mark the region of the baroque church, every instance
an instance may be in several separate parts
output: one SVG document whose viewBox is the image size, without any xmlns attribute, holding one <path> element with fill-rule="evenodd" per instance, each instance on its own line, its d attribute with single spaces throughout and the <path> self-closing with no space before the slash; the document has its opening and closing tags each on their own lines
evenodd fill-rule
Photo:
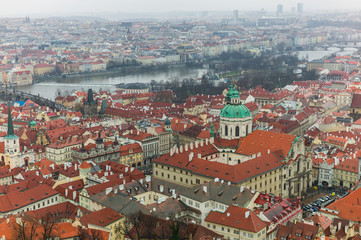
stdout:
<svg viewBox="0 0 361 240">
<path fill-rule="evenodd" d="M 250 110 L 246 106 L 241 103 L 239 92 L 231 84 L 228 91 L 226 98 L 226 106 L 221 110 L 220 117 L 220 123 L 219 134 L 222 139 L 232 140 L 233 139 L 238 139 L 246 136 L 252 132 L 252 116 Z"/>
<path fill-rule="evenodd" d="M 9 105 L 8 119 L 8 123 L 7 134 L 0 143 L 0 157 L 2 164 L 8 165 L 12 168 L 26 166 L 28 166 L 34 163 L 34 157 L 33 150 L 29 150 L 25 147 L 20 146 L 20 138 L 16 135 L 14 131 L 14 127 L 11 114 L 11 108 Z"/>
</svg>

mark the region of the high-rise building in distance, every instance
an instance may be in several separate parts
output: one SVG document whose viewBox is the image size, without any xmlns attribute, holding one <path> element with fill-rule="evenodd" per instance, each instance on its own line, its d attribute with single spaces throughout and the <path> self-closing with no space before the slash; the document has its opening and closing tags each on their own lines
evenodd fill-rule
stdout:
<svg viewBox="0 0 361 240">
<path fill-rule="evenodd" d="M 233 13 L 233 23 L 236 24 L 237 24 L 239 20 L 238 17 L 238 10 L 234 10 Z"/>
<path fill-rule="evenodd" d="M 302 14 L 303 12 L 303 3 L 299 2 L 297 5 L 297 12 L 298 14 Z"/>
<path fill-rule="evenodd" d="M 277 7 L 277 15 L 281 15 L 283 12 L 283 5 L 282 4 L 278 4 Z"/>
</svg>

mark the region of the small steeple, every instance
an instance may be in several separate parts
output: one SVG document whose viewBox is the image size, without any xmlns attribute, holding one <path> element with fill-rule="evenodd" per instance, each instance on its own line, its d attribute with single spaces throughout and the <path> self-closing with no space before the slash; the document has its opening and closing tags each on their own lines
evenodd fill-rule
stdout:
<svg viewBox="0 0 361 240">
<path fill-rule="evenodd" d="M 92 89 L 88 89 L 88 94 L 87 103 L 89 104 L 93 104 L 94 102 L 93 93 Z"/>
<path fill-rule="evenodd" d="M 115 141 L 114 139 L 113 145 L 115 146 L 119 145 L 118 141 L 117 140 L 117 136 L 115 136 Z"/>
<path fill-rule="evenodd" d="M 82 148 L 81 146 L 80 152 L 86 152 L 85 145 L 84 147 L 84 142 L 82 142 Z"/>
<path fill-rule="evenodd" d="M 96 144 L 103 144 L 103 139 L 101 138 L 101 134 L 99 130 L 98 134 L 98 138 L 96 140 Z"/>
<path fill-rule="evenodd" d="M 210 133 L 211 137 L 215 137 L 214 126 L 212 122 L 211 126 L 211 130 Z"/>
<path fill-rule="evenodd" d="M 12 122 L 11 107 L 9 103 L 8 114 L 8 123 L 7 136 L 11 136 L 15 135 L 14 133 L 13 120 Z"/>
</svg>

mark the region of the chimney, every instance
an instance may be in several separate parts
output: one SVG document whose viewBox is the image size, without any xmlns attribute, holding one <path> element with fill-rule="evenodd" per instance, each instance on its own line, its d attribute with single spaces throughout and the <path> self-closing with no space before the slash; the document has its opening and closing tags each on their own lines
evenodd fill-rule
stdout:
<svg viewBox="0 0 361 240">
<path fill-rule="evenodd" d="M 119 189 L 114 188 L 116 189 L 113 189 L 114 193 L 117 194 L 118 190 Z"/>
<path fill-rule="evenodd" d="M 244 186 L 241 186 L 240 188 L 240 192 L 241 194 L 244 190 Z"/>
<path fill-rule="evenodd" d="M 78 192 L 74 191 L 73 192 L 73 200 L 77 199 L 76 198 L 76 193 Z"/>
<path fill-rule="evenodd" d="M 206 139 L 206 145 L 210 144 L 209 143 L 209 139 L 207 137 Z"/>
<path fill-rule="evenodd" d="M 119 186 L 119 190 L 122 191 L 124 190 L 124 185 L 122 184 L 120 185 Z"/>
<path fill-rule="evenodd" d="M 146 182 L 150 182 L 151 180 L 151 176 L 149 175 L 147 176 L 146 177 Z"/>
<path fill-rule="evenodd" d="M 184 147 L 184 151 L 187 152 L 188 150 L 188 145 L 187 143 Z"/>
<path fill-rule="evenodd" d="M 270 154 L 270 149 L 268 149 L 267 152 L 267 154 Z"/>
<path fill-rule="evenodd" d="M 231 184 L 230 180 L 229 182 L 228 180 L 228 186 L 232 185 Z"/>
<path fill-rule="evenodd" d="M 164 190 L 163 184 L 162 186 L 161 184 L 159 188 L 160 192 L 163 192 Z"/>
<path fill-rule="evenodd" d="M 230 215 L 230 213 L 227 213 L 227 217 L 231 216 Z"/>
<path fill-rule="evenodd" d="M 179 149 L 179 152 L 182 153 L 183 153 L 183 145 L 181 145 Z"/>
<path fill-rule="evenodd" d="M 193 150 L 193 146 L 194 148 L 193 143 L 192 141 L 189 145 L 190 150 Z"/>
<path fill-rule="evenodd" d="M 173 156 L 174 154 L 174 148 L 171 148 L 170 151 L 170 156 Z"/>
<path fill-rule="evenodd" d="M 133 172 L 134 171 L 134 167 L 131 167 L 130 172 Z"/>
<path fill-rule="evenodd" d="M 215 178 L 214 181 L 215 182 L 219 182 L 219 178 Z"/>
<path fill-rule="evenodd" d="M 106 195 L 107 195 L 112 192 L 113 188 L 111 187 L 107 188 L 106 189 Z"/>
<path fill-rule="evenodd" d="M 125 172 L 128 172 L 128 167 L 126 167 L 125 170 Z"/>
<path fill-rule="evenodd" d="M 210 144 L 214 144 L 214 137 L 211 137 L 210 140 Z"/>
<path fill-rule="evenodd" d="M 76 172 L 78 168 L 78 165 L 76 164 L 74 166 Z"/>
<path fill-rule="evenodd" d="M 200 146 L 203 147 L 204 145 L 203 139 L 200 143 Z"/>
<path fill-rule="evenodd" d="M 201 153 L 198 153 L 197 156 L 197 158 L 201 158 Z"/>
<path fill-rule="evenodd" d="M 175 150 L 176 154 L 180 153 L 179 152 L 178 146 Z"/>
<path fill-rule="evenodd" d="M 68 189 L 65 189 L 65 196 L 68 196 Z"/>
<path fill-rule="evenodd" d="M 245 218 L 247 219 L 249 217 L 250 213 L 251 212 L 247 211 L 245 213 Z"/>
<path fill-rule="evenodd" d="M 203 192 L 206 193 L 207 193 L 207 186 L 203 186 Z"/>
<path fill-rule="evenodd" d="M 189 162 L 192 161 L 193 157 L 194 157 L 194 153 L 192 152 L 190 152 L 189 155 Z"/>
<path fill-rule="evenodd" d="M 197 141 L 195 141 L 195 148 L 198 148 L 199 144 L 199 142 Z"/>
<path fill-rule="evenodd" d="M 338 222 L 338 227 L 337 231 L 339 231 L 341 229 L 342 225 L 341 226 L 342 223 L 340 222 L 342 221 Z"/>
</svg>

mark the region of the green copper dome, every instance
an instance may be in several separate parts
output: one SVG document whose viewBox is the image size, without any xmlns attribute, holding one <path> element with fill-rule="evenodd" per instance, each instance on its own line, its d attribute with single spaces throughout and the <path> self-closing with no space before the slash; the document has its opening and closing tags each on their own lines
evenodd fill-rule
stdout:
<svg viewBox="0 0 361 240">
<path fill-rule="evenodd" d="M 168 118 L 166 119 L 164 124 L 167 125 L 171 125 L 171 123 L 169 119 Z"/>
<path fill-rule="evenodd" d="M 36 126 L 36 122 L 34 120 L 30 122 L 29 125 L 30 126 Z"/>
<path fill-rule="evenodd" d="M 231 104 L 227 104 L 221 111 L 220 115 L 221 117 L 230 118 L 242 118 L 251 117 L 251 115 L 250 111 L 246 106 L 242 104 L 236 105 Z"/>
</svg>

